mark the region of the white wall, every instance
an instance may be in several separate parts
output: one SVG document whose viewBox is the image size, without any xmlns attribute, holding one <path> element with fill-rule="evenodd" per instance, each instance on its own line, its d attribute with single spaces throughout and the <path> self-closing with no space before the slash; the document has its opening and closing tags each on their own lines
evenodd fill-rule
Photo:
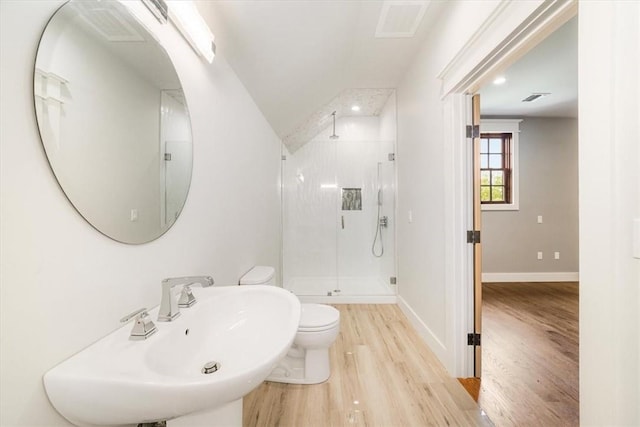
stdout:
<svg viewBox="0 0 640 427">
<path fill-rule="evenodd" d="M 39 139 L 34 115 L 32 93 L 34 56 L 41 31 L 61 1 L 36 2 L 2 1 L 0 5 L 0 61 L 2 68 L 0 87 L 0 178 L 1 198 L 0 251 L 1 355 L 0 424 L 8 426 L 67 425 L 48 403 L 42 384 L 43 372 L 119 326 L 118 318 L 142 306 L 152 307 L 160 301 L 160 279 L 179 275 L 210 274 L 220 284 L 232 284 L 254 264 L 279 265 L 279 208 L 278 187 L 280 155 L 280 142 L 239 81 L 220 54 L 211 66 L 199 59 L 182 39 L 165 26 L 159 34 L 167 46 L 183 84 L 191 114 L 194 144 L 193 181 L 185 207 L 174 227 L 158 240 L 147 244 L 133 246 L 117 243 L 98 233 L 75 212 L 58 186 L 50 170 Z"/>
<path fill-rule="evenodd" d="M 632 257 L 633 237 L 632 220 L 640 216 L 640 103 L 640 2 L 581 2 L 579 10 L 579 140 L 580 290 L 580 421 L 584 426 L 640 426 L 640 260 Z"/>
<path fill-rule="evenodd" d="M 444 121 L 441 97 L 441 84 L 437 76 L 464 41 L 460 34 L 469 31 L 474 15 L 479 16 L 483 2 L 475 2 L 467 11 L 463 6 L 469 2 L 451 2 L 442 12 L 425 44 L 397 89 L 398 138 L 397 147 L 398 191 L 397 251 L 398 255 L 398 288 L 401 306 L 418 327 L 420 333 L 447 368 L 452 370 L 453 362 L 452 355 L 454 338 L 447 317 L 447 312 L 455 302 L 448 299 L 445 284 L 445 264 L 444 260 L 445 244 L 444 190 L 447 171 L 444 157 L 443 136 Z"/>
</svg>

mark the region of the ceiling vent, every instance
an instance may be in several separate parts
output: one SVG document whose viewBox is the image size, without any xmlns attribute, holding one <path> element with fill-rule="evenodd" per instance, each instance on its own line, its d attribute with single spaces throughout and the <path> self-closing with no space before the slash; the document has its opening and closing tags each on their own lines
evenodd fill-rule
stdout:
<svg viewBox="0 0 640 427">
<path fill-rule="evenodd" d="M 84 19 L 86 23 L 109 42 L 141 42 L 145 41 L 144 37 L 133 27 L 137 24 L 127 15 L 122 13 L 115 7 L 106 2 L 102 2 L 97 4 L 79 1 L 73 4 L 83 12 L 79 15 Z"/>
<path fill-rule="evenodd" d="M 414 36 L 424 16 L 430 1 L 408 1 L 384 1 L 375 34 L 375 38 L 409 38 Z"/>
<path fill-rule="evenodd" d="M 522 102 L 532 102 L 537 100 L 540 98 L 550 95 L 550 93 L 534 93 L 522 100 Z"/>
</svg>

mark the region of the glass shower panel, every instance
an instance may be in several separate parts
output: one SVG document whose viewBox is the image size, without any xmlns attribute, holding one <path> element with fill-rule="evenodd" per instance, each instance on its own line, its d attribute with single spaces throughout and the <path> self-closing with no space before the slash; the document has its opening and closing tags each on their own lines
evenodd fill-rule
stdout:
<svg viewBox="0 0 640 427">
<path fill-rule="evenodd" d="M 337 269 L 336 260 L 337 234 L 336 208 L 340 191 L 337 184 L 335 171 L 336 145 L 334 141 L 316 141 L 304 145 L 293 154 L 287 153 L 283 165 L 283 286 L 301 296 L 325 296 L 337 289 Z"/>
</svg>

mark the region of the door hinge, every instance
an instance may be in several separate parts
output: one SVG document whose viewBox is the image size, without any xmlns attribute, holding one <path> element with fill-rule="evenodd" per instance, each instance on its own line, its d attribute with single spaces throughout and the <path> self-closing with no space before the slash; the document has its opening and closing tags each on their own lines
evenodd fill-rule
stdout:
<svg viewBox="0 0 640 427">
<path fill-rule="evenodd" d="M 469 333 L 467 337 L 467 342 L 469 346 L 473 345 L 474 346 L 480 346 L 481 344 L 481 334 L 475 333 Z"/>
<path fill-rule="evenodd" d="M 397 278 L 393 276 L 391 276 L 390 279 L 390 284 L 392 285 L 396 285 L 397 283 Z"/>
<path fill-rule="evenodd" d="M 388 160 L 391 161 L 395 161 L 395 153 L 388 153 Z"/>
<path fill-rule="evenodd" d="M 282 161 L 287 160 L 287 159 L 286 155 L 282 155 L 281 158 Z"/>
<path fill-rule="evenodd" d="M 468 230 L 467 233 L 467 243 L 478 244 L 481 242 L 481 232 L 478 230 Z"/>
<path fill-rule="evenodd" d="M 480 126 L 478 125 L 467 125 L 466 128 L 466 137 L 469 138 L 479 138 L 480 136 Z"/>
<path fill-rule="evenodd" d="M 171 153 L 165 153 L 164 156 L 164 160 L 166 161 L 170 161 L 172 160 L 172 156 Z"/>
</svg>

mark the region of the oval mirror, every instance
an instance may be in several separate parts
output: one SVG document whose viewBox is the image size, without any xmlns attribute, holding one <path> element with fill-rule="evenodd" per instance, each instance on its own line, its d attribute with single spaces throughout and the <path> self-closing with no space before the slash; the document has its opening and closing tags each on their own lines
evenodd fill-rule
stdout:
<svg viewBox="0 0 640 427">
<path fill-rule="evenodd" d="M 123 5 L 116 1 L 71 1 L 61 7 L 47 24 L 38 47 L 34 76 L 34 98 L 38 127 L 49 162 L 59 184 L 74 207 L 98 231 L 117 241 L 133 244 L 144 243 L 158 238 L 174 224 L 185 202 L 191 181 L 192 159 L 191 124 L 180 82 L 170 59 L 163 48 Z"/>
</svg>

